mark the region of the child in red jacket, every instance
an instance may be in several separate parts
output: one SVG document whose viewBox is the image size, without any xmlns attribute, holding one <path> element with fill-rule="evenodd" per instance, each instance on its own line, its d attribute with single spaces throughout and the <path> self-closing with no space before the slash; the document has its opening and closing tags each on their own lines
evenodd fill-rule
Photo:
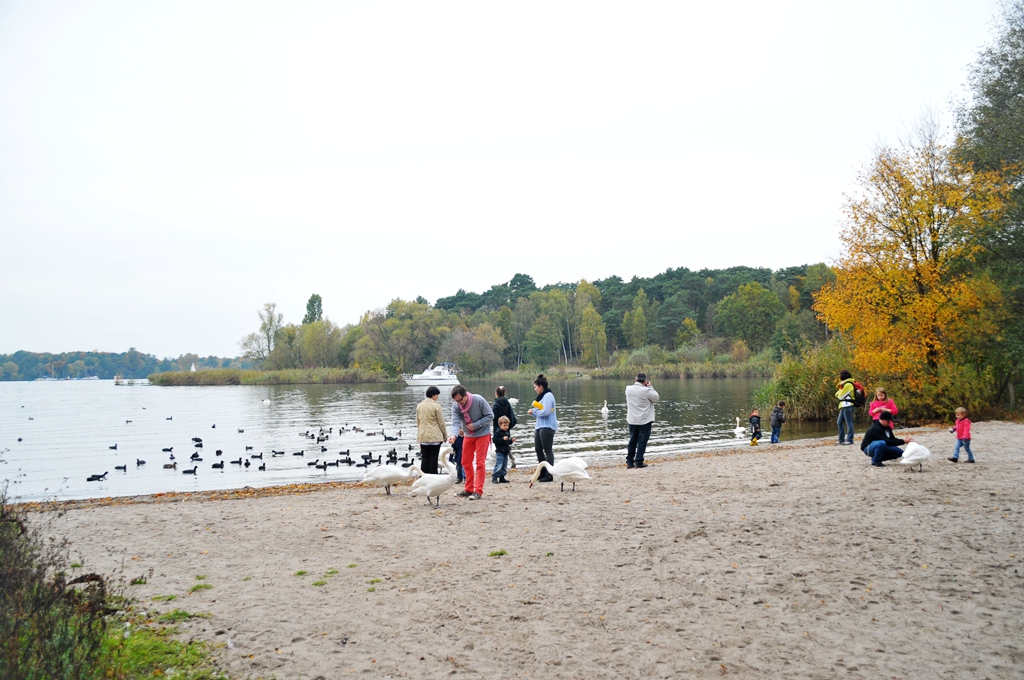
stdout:
<svg viewBox="0 0 1024 680">
<path fill-rule="evenodd" d="M 949 431 L 956 434 L 956 442 L 954 455 L 948 460 L 957 464 L 961 447 L 967 451 L 968 457 L 967 463 L 973 463 L 975 462 L 971 448 L 971 421 L 966 417 L 967 413 L 965 408 L 961 407 L 955 410 L 956 418 L 956 422 L 954 427 Z"/>
</svg>

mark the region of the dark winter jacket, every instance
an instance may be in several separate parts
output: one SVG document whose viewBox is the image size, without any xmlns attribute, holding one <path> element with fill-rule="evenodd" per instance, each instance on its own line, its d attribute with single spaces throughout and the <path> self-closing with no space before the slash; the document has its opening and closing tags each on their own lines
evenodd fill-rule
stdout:
<svg viewBox="0 0 1024 680">
<path fill-rule="evenodd" d="M 784 411 L 783 407 L 775 406 L 771 412 L 770 421 L 770 426 L 774 428 L 779 427 L 785 422 Z"/>
<path fill-rule="evenodd" d="M 518 422 L 511 404 L 506 397 L 497 397 L 493 403 L 492 410 L 494 415 L 493 424 L 493 428 L 496 433 L 500 429 L 499 420 L 502 416 L 508 417 L 510 421 L 509 430 L 513 429 Z"/>
<path fill-rule="evenodd" d="M 866 452 L 868 445 L 875 441 L 885 441 L 888 446 L 899 446 L 905 444 L 905 440 L 895 437 L 891 428 L 885 426 L 879 421 L 875 421 L 867 430 L 860 446 L 861 450 Z"/>
<path fill-rule="evenodd" d="M 761 420 L 760 416 L 752 415 L 749 419 L 752 434 L 755 433 L 761 432 Z"/>
<path fill-rule="evenodd" d="M 495 447 L 496 453 L 509 454 L 513 436 L 511 431 L 506 431 L 496 427 L 492 439 Z"/>
</svg>

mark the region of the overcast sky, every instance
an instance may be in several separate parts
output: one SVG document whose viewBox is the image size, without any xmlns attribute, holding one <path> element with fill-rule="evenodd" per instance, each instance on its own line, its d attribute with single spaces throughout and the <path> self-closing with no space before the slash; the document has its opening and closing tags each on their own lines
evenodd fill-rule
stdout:
<svg viewBox="0 0 1024 680">
<path fill-rule="evenodd" d="M 437 299 L 461 288 L 479 292 L 522 271 L 539 283 L 653 275 L 670 267 L 789 266 L 835 258 L 841 200 L 877 142 L 890 140 L 925 109 L 947 112 L 999 9 L 994 0 L 643 2 L 192 2 L 0 0 L 0 352 L 139 349 L 163 357 L 189 352 L 235 356 L 241 336 L 258 326 L 257 309 L 275 301 L 287 321 L 300 322 L 309 294 L 320 293 L 327 316 L 344 324 L 396 297 Z"/>
</svg>

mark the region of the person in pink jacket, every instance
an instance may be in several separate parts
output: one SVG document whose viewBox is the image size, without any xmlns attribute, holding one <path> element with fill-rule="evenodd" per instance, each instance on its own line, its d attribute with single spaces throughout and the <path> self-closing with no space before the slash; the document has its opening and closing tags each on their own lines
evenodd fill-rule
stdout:
<svg viewBox="0 0 1024 680">
<path fill-rule="evenodd" d="M 878 421 L 881 413 L 888 411 L 894 417 L 898 414 L 898 409 L 895 403 L 892 399 L 888 398 L 886 390 L 881 387 L 877 387 L 875 394 L 875 400 L 870 403 L 869 408 L 869 413 L 874 421 Z"/>
<path fill-rule="evenodd" d="M 948 460 L 957 464 L 959 456 L 960 450 L 962 447 L 967 451 L 968 457 L 967 463 L 974 463 L 975 461 L 970 445 L 971 443 L 971 422 L 967 417 L 967 413 L 965 408 L 961 407 L 956 409 L 956 421 L 955 426 L 949 430 L 956 435 L 956 443 L 954 453 Z"/>
</svg>

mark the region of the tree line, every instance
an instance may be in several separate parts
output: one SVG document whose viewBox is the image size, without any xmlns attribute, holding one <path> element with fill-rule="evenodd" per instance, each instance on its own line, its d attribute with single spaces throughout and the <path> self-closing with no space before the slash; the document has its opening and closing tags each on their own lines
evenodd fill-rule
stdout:
<svg viewBox="0 0 1024 680">
<path fill-rule="evenodd" d="M 461 290 L 432 304 L 420 296 L 412 301 L 397 299 L 382 308 L 367 311 L 357 324 L 341 326 L 322 316 L 322 298 L 314 293 L 301 324 L 287 324 L 272 302 L 259 311 L 260 328 L 240 341 L 244 356 L 266 369 L 329 367 L 357 367 L 383 371 L 391 375 L 421 370 L 428 364 L 446 360 L 456 362 L 464 374 L 477 375 L 523 367 L 543 369 L 555 364 L 599 368 L 630 362 L 639 365 L 701 361 L 746 361 L 752 354 L 778 358 L 824 342 L 828 331 L 811 310 L 815 293 L 834 278 L 831 268 L 821 263 L 776 270 L 745 267 L 695 271 L 685 268 L 671 269 L 650 278 L 635 277 L 627 282 L 620 277 L 537 286 L 533 278 L 523 273 L 480 294 Z"/>
<path fill-rule="evenodd" d="M 33 380 L 46 377 L 60 379 L 70 378 L 75 379 L 95 376 L 101 379 L 111 379 L 118 375 L 127 378 L 144 378 L 152 373 L 189 370 L 193 364 L 198 368 L 242 368 L 251 366 L 251 362 L 244 362 L 238 358 L 224 358 L 213 356 L 202 357 L 191 353 L 182 355 L 175 359 L 166 358 L 160 359 L 153 355 L 140 352 L 133 347 L 122 353 L 91 351 L 66 352 L 57 354 L 20 351 L 10 354 L 0 354 L 0 381 Z"/>
</svg>

